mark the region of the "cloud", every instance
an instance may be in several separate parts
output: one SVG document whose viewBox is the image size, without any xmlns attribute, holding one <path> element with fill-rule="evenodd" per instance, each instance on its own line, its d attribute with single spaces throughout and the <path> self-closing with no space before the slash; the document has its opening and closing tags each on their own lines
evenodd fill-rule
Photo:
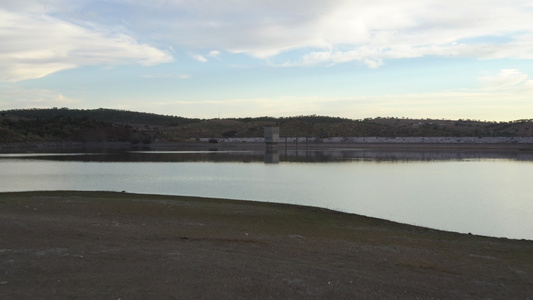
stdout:
<svg viewBox="0 0 533 300">
<path fill-rule="evenodd" d="M 480 78 L 480 80 L 485 88 L 489 90 L 508 89 L 516 88 L 521 86 L 525 87 L 529 86 L 533 83 L 530 79 L 528 82 L 528 75 L 516 69 L 502 69 L 498 75 L 492 76 L 484 76 Z"/>
<path fill-rule="evenodd" d="M 45 14 L 23 13 L 15 13 L 0 8 L 0 71 L 0 81 L 17 81 L 42 77 L 55 72 L 85 65 L 108 65 L 134 63 L 144 65 L 152 65 L 172 61 L 172 56 L 168 53 L 147 45 L 138 43 L 134 38 L 123 33 L 114 31 L 110 28 L 94 24 L 88 24 L 84 27 L 60 20 Z"/>
<path fill-rule="evenodd" d="M 208 62 L 208 59 L 205 57 L 207 56 L 213 58 L 218 58 L 220 54 L 220 51 L 216 50 L 211 50 L 213 51 L 209 51 L 206 56 L 200 54 L 190 54 L 189 56 L 195 60 L 199 62 L 204 63 Z"/>
<path fill-rule="evenodd" d="M 295 96 L 255 98 L 239 98 L 173 101 L 169 99 L 162 107 L 146 106 L 151 111 L 157 111 L 164 114 L 170 111 L 179 111 L 182 116 L 205 118 L 215 118 L 220 114 L 224 118 L 272 116 L 283 117 L 317 114 L 359 119 L 370 117 L 398 117 L 446 119 L 469 119 L 499 121 L 508 121 L 518 119 L 530 119 L 533 112 L 532 89 L 527 94 L 520 94 L 509 91 L 502 93 L 496 93 L 482 89 L 465 91 L 447 91 L 427 93 L 417 93 L 374 96 L 355 96 L 349 97 Z"/>
<path fill-rule="evenodd" d="M 146 74 L 141 76 L 142 78 L 159 79 L 187 79 L 191 78 L 191 76 L 186 74 L 182 74 L 171 73 L 167 74 Z"/>
<path fill-rule="evenodd" d="M 217 117 L 218 112 L 224 117 L 290 116 L 315 114 L 330 115 L 349 118 L 384 117 L 398 117 L 446 119 L 469 119 L 499 121 L 506 121 L 518 119 L 529 119 L 533 113 L 533 80 L 529 80 L 528 74 L 516 69 L 503 69 L 496 74 L 479 77 L 480 87 L 473 89 L 443 90 L 435 92 L 419 93 L 403 93 L 383 95 L 355 96 L 334 97 L 330 96 L 289 96 L 254 98 L 200 99 L 169 100 L 164 109 L 178 111 L 184 115 L 204 118 L 209 117 Z"/>
<path fill-rule="evenodd" d="M 49 89 L 23 88 L 12 85 L 2 85 L 0 88 L 0 108 L 1 110 L 25 108 L 39 108 L 74 106 L 82 102 L 80 100 L 71 98 L 63 95 L 61 92 Z M 16 103 L 16 107 L 12 106 Z"/>
<path fill-rule="evenodd" d="M 203 63 L 207 62 L 207 59 L 203 56 L 199 54 L 194 54 L 190 56 L 193 58 L 193 59 Z"/>
<path fill-rule="evenodd" d="M 217 50 L 213 50 L 209 52 L 208 56 L 212 57 L 216 57 L 215 58 L 219 56 L 220 55 L 220 51 Z"/>
<path fill-rule="evenodd" d="M 279 64 L 288 66 L 343 63 L 353 61 L 359 61 L 373 68 L 381 66 L 389 59 L 408 58 L 428 56 L 463 57 L 486 59 L 511 58 L 533 59 L 532 25 L 533 11 L 530 1 L 519 0 L 497 1 L 471 0 L 467 2 L 430 0 L 417 0 L 395 1 L 391 0 L 357 1 L 343 0 L 329 1 L 307 0 L 304 8 L 299 0 L 245 1 L 201 1 L 183 0 L 146 2 L 138 0 L 118 1 L 136 7 L 143 7 L 144 16 L 138 16 L 136 30 L 147 28 L 158 31 L 160 38 L 187 48 L 200 49 L 213 48 L 235 53 L 245 53 L 262 59 L 275 57 L 281 53 L 297 50 L 305 53 L 301 57 Z"/>
<path fill-rule="evenodd" d="M 339 0 L 330 1 L 308 0 L 303 7 L 300 0 L 277 0 L 265 1 L 243 0 L 156 0 L 152 1 L 132 0 L 116 0 L 102 1 L 30 0 L 24 1 L 4 0 L 0 13 L 0 80 L 11 81 L 42 77 L 54 72 L 86 65 L 140 64 L 150 65 L 173 61 L 172 55 L 180 51 L 187 53 L 205 53 L 206 49 L 217 49 L 203 55 L 195 54 L 190 57 L 205 63 L 211 57 L 218 57 L 221 51 L 228 53 L 243 53 L 261 59 L 268 59 L 271 65 L 296 66 L 330 65 L 358 61 L 374 69 L 386 64 L 387 60 L 431 56 L 488 59 L 514 58 L 519 59 L 533 59 L 533 8 L 528 0 L 489 1 L 471 0 L 467 2 L 432 0 L 385 0 L 363 1 Z M 280 55 L 284 53 L 290 54 L 290 58 Z"/>
</svg>

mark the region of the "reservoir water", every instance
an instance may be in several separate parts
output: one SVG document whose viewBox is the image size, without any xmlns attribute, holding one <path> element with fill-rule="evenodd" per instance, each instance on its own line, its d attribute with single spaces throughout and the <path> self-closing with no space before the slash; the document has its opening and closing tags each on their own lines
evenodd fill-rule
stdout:
<svg viewBox="0 0 533 300">
<path fill-rule="evenodd" d="M 430 152 L 372 151 L 360 149 L 316 150 L 268 152 L 257 151 L 126 151 L 107 153 L 60 153 L 0 154 L 0 192 L 11 191 L 64 190 L 107 191 L 210 197 L 309 205 L 443 230 L 491 236 L 533 240 L 533 195 L 532 190 L 533 154 L 529 153 Z"/>
</svg>

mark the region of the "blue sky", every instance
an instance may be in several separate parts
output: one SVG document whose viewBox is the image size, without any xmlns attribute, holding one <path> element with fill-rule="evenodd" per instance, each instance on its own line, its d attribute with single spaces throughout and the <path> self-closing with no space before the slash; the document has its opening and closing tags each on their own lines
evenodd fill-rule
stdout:
<svg viewBox="0 0 533 300">
<path fill-rule="evenodd" d="M 22 108 L 64 107 L 85 109 L 112 108 L 200 118 L 273 116 L 277 117 L 316 114 L 351 118 L 386 117 L 473 119 L 503 121 L 533 118 L 533 1 L 505 0 L 496 1 L 484 0 L 443 1 L 421 0 L 358 0 L 309 1 L 291 0 L 250 1 L 244 0 L 154 0 L 150 1 L 132 0 L 3 0 L 0 7 L 0 110 Z"/>
</svg>

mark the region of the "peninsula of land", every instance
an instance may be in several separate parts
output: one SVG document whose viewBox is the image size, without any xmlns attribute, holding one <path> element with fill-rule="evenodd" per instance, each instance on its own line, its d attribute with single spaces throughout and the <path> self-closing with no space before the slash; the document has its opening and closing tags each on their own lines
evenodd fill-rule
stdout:
<svg viewBox="0 0 533 300">
<path fill-rule="evenodd" d="M 0 293 L 4 299 L 290 299 L 528 299 L 533 293 L 533 241 L 492 238 L 433 230 L 317 208 L 267 203 L 186 197 L 146 195 L 104 192 L 59 192 L 0 193 L 0 264 Z"/>
</svg>

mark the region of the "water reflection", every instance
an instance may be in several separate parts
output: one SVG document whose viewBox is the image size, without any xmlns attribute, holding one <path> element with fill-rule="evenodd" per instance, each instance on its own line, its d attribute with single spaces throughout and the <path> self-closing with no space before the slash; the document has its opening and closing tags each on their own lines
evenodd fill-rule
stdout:
<svg viewBox="0 0 533 300">
<path fill-rule="evenodd" d="M 337 162 L 350 160 L 382 162 L 444 161 L 453 161 L 495 159 L 509 159 L 519 161 L 533 161 L 533 152 L 523 151 L 459 151 L 452 151 L 436 150 L 428 151 L 406 150 L 346 149 L 307 149 L 303 150 L 291 149 L 271 149 L 227 150 L 213 148 L 206 150 L 174 150 L 170 151 L 134 150 L 124 150 L 105 152 L 83 153 L 22 153 L 0 154 L 0 159 L 12 159 L 66 161 L 99 162 L 262 162 L 267 163 L 294 162 L 308 162 L 312 163 Z"/>
<path fill-rule="evenodd" d="M 265 164 L 279 164 L 280 160 L 279 155 L 279 150 L 277 149 L 267 148 L 265 152 L 264 159 Z"/>
<path fill-rule="evenodd" d="M 487 235 L 533 239 L 533 197 L 530 191 L 530 176 L 533 165 L 533 154 L 528 152 L 508 152 L 402 151 L 358 149 L 331 149 L 267 151 L 263 148 L 255 150 L 229 150 L 220 149 L 157 151 L 133 150 L 105 153 L 66 153 L 0 154 L 0 191 L 59 190 L 102 190 L 225 198 L 287 203 L 322 207 L 434 228 Z M 277 165 L 265 168 L 265 163 Z"/>
</svg>

